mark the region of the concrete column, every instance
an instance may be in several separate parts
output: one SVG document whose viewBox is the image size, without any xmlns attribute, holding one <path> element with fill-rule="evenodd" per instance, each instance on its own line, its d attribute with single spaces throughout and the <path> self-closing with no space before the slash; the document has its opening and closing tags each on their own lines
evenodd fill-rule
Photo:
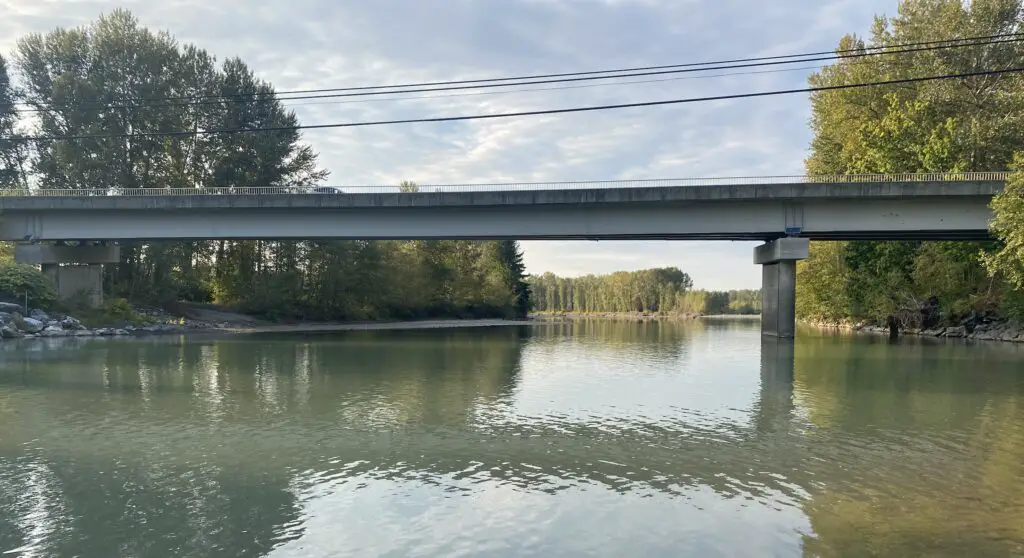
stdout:
<svg viewBox="0 0 1024 558">
<path fill-rule="evenodd" d="M 762 304 L 761 327 L 763 335 L 784 338 L 792 338 L 795 334 L 796 261 L 807 258 L 809 253 L 809 240 L 804 238 L 781 238 L 754 248 L 754 263 L 763 266 L 762 281 Z"/>
<path fill-rule="evenodd" d="M 120 246 L 60 246 L 20 244 L 15 246 L 15 262 L 23 264 L 40 265 L 42 273 L 54 283 L 59 299 L 64 300 L 82 297 L 93 306 L 100 306 L 103 302 L 102 279 L 102 263 L 117 263 L 120 258 Z"/>
</svg>

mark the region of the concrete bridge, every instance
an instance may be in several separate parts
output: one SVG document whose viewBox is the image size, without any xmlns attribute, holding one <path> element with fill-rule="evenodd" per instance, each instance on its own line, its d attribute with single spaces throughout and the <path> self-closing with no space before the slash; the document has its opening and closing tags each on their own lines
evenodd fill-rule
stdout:
<svg viewBox="0 0 1024 558">
<path fill-rule="evenodd" d="M 63 293 L 85 287 L 97 292 L 98 265 L 118 261 L 117 246 L 52 247 L 35 244 L 40 241 L 200 240 L 223 239 L 456 239 L 577 240 L 671 239 L 760 240 L 766 243 L 755 250 L 754 262 L 763 266 L 763 333 L 787 338 L 794 334 L 795 262 L 807 257 L 808 239 L 924 239 L 965 240 L 989 238 L 990 199 L 1003 188 L 1007 173 L 982 173 L 780 177 L 423 186 L 416 192 L 401 192 L 395 187 L 360 187 L 298 191 L 283 188 L 51 190 L 5 190 L 0 198 L 0 240 L 28 242 L 15 250 L 19 262 L 41 264 Z M 64 271 L 67 263 L 80 264 Z"/>
</svg>

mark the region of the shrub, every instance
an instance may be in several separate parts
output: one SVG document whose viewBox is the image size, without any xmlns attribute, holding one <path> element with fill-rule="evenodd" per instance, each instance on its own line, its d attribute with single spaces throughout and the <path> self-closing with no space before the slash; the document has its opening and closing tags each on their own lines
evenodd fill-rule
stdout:
<svg viewBox="0 0 1024 558">
<path fill-rule="evenodd" d="M 1024 324 L 1024 289 L 1016 290 L 1010 289 L 1004 296 L 1004 309 L 1006 316 L 1020 323 Z"/>
<path fill-rule="evenodd" d="M 24 301 L 27 294 L 29 306 L 47 309 L 52 308 L 57 299 L 56 291 L 52 283 L 46 276 L 33 266 L 20 264 L 0 263 L 0 297 L 20 303 Z"/>
<path fill-rule="evenodd" d="M 125 298 L 115 298 L 107 300 L 101 307 L 97 308 L 90 307 L 87 297 L 73 297 L 58 305 L 58 310 L 79 319 L 84 325 L 91 328 L 96 327 L 109 327 L 114 326 L 118 327 L 128 324 L 144 325 L 152 323 L 153 319 L 137 312 Z"/>
</svg>

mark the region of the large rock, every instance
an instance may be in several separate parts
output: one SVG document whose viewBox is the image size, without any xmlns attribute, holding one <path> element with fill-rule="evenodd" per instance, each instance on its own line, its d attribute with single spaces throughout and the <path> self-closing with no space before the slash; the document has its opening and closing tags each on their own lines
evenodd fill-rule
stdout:
<svg viewBox="0 0 1024 558">
<path fill-rule="evenodd" d="M 0 337 L 7 339 L 12 339 L 20 337 L 21 333 L 11 325 L 5 325 L 2 327 L 0 327 Z"/>
<path fill-rule="evenodd" d="M 37 309 L 32 309 L 29 313 L 28 317 L 39 321 L 45 323 L 51 321 L 50 316 L 45 312 L 41 310 Z"/>
<path fill-rule="evenodd" d="M 0 312 L 15 313 L 19 313 L 23 311 L 23 309 L 21 305 L 5 302 L 0 302 Z"/>
<path fill-rule="evenodd" d="M 58 325 L 54 326 L 48 326 L 41 331 L 40 335 L 44 337 L 62 337 L 66 336 L 66 332 Z"/>
<path fill-rule="evenodd" d="M 960 326 L 956 327 L 951 327 L 946 329 L 945 333 L 945 337 L 956 338 L 962 338 L 967 336 L 968 332 L 965 326 Z"/>
<path fill-rule="evenodd" d="M 33 334 L 41 332 L 46 326 L 40 321 L 33 318 L 29 317 L 27 318 L 23 318 L 24 325 L 22 329 L 27 333 L 31 333 Z"/>
<path fill-rule="evenodd" d="M 86 329 L 84 325 L 74 317 L 68 316 L 60 321 L 60 325 L 63 329 L 68 330 L 82 330 Z"/>
</svg>

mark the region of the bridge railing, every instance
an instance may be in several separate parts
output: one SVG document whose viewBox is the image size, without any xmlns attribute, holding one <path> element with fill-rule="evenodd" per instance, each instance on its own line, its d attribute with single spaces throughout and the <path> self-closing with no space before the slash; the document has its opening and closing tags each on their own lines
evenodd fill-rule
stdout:
<svg viewBox="0 0 1024 558">
<path fill-rule="evenodd" d="M 714 186 L 805 184 L 843 184 L 935 182 L 1006 181 L 1009 172 L 966 172 L 962 173 L 853 174 L 844 175 L 727 177 L 554 182 L 487 183 L 465 184 L 429 184 L 417 185 L 417 192 L 424 193 L 465 192 L 501 192 L 627 188 L 653 188 Z M 59 197 L 110 196 L 191 196 L 254 195 L 330 195 L 364 193 L 398 193 L 403 191 L 401 186 L 355 185 L 356 186 L 282 187 L 265 186 L 218 188 L 193 187 L 181 188 L 152 187 L 146 188 L 85 188 L 63 189 L 31 188 L 0 188 L 0 197 L 21 197 L 36 196 Z"/>
</svg>

